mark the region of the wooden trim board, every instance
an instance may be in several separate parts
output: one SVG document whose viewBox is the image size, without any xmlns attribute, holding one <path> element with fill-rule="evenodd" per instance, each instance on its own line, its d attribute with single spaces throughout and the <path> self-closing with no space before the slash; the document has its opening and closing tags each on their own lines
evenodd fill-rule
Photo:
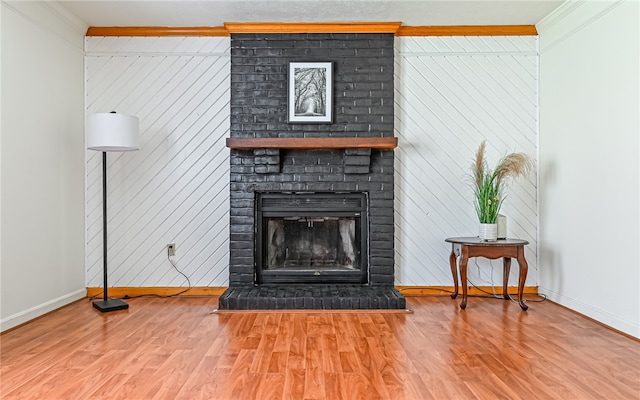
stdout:
<svg viewBox="0 0 640 400">
<path fill-rule="evenodd" d="M 208 36 L 223 37 L 230 36 L 229 32 L 224 26 L 212 27 L 141 27 L 89 27 L 86 33 L 86 36 L 170 36 Z"/>
<path fill-rule="evenodd" d="M 172 296 L 184 291 L 188 287 L 109 287 L 108 292 L 109 297 L 114 297 L 121 298 L 126 296 L 131 297 L 137 297 L 146 295 L 167 296 Z M 180 297 L 193 296 L 220 296 L 227 288 L 225 287 L 194 287 L 179 295 Z M 87 287 L 87 297 L 97 297 L 102 297 L 103 289 L 102 287 Z"/>
<path fill-rule="evenodd" d="M 348 138 L 326 137 L 324 138 L 226 138 L 226 146 L 233 149 L 253 149 L 257 148 L 296 149 L 334 149 L 357 148 L 388 149 L 392 149 L 397 147 L 398 137 L 352 137 Z"/>
<path fill-rule="evenodd" d="M 442 296 L 446 295 L 449 296 L 454 290 L 454 286 L 396 286 L 396 289 L 405 296 Z M 481 286 L 476 287 L 470 286 L 468 289 L 468 295 L 487 295 L 495 293 L 497 295 L 502 296 L 502 287 Z M 538 295 L 538 287 L 536 286 L 524 287 L 524 294 Z M 517 295 L 518 291 L 517 287 L 513 286 L 508 288 L 508 294 Z M 459 298 L 461 295 L 461 288 L 459 288 Z"/>
<path fill-rule="evenodd" d="M 225 22 L 224 26 L 231 34 L 240 33 L 395 33 L 401 25 L 401 22 L 267 22 L 263 23 L 257 22 Z"/>
<path fill-rule="evenodd" d="M 146 295 L 169 296 L 177 294 L 188 288 L 184 287 L 110 287 L 108 293 L 110 297 L 116 297 L 121 298 L 125 296 L 134 297 Z M 453 286 L 396 286 L 396 289 L 406 296 L 441 296 L 450 295 L 453 291 Z M 194 287 L 179 296 L 220 296 L 228 287 Z M 102 287 L 89 287 L 87 290 L 87 297 L 98 297 L 102 296 L 103 291 Z M 502 291 L 502 287 L 480 286 L 479 288 L 489 293 L 494 293 L 501 295 Z M 524 293 L 538 295 L 538 286 L 525 287 Z M 469 295 L 487 295 L 475 287 L 469 287 L 468 292 Z M 509 294 L 517 294 L 517 287 L 509 287 Z"/>
<path fill-rule="evenodd" d="M 396 36 L 533 36 L 539 35 L 534 25 L 499 25 L 497 26 L 402 26 L 396 31 Z"/>
<path fill-rule="evenodd" d="M 401 26 L 401 22 L 337 23 L 286 23 L 282 22 L 260 23 L 240 23 L 228 22 L 223 26 L 201 27 L 164 27 L 154 26 L 146 27 L 142 26 L 126 27 L 89 27 L 85 36 L 150 36 L 154 37 L 171 36 L 213 36 L 224 37 L 229 36 L 233 33 L 375 33 L 393 33 L 397 36 L 522 36 L 538 35 L 535 25 L 458 26 Z"/>
</svg>

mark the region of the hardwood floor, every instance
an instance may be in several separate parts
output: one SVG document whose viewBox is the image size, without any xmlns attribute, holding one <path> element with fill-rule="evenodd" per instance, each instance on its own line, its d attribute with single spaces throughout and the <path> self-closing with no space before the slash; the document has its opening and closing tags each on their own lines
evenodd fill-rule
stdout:
<svg viewBox="0 0 640 400">
<path fill-rule="evenodd" d="M 406 299 L 413 314 L 382 312 L 256 312 L 209 314 L 217 305 L 217 298 L 130 298 L 130 309 L 101 315 L 84 299 L 0 336 L 0 399 L 359 399 L 640 399 L 640 342 L 610 330 L 549 302 L 529 303 L 529 311 L 523 313 L 515 302 L 471 297 L 466 310 L 459 310 L 459 302 L 446 297 L 414 297 Z"/>
</svg>

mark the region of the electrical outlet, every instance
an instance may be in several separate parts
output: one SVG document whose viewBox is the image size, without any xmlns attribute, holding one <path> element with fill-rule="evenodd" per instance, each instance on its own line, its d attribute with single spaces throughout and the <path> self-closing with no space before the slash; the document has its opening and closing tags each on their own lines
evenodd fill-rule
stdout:
<svg viewBox="0 0 640 400">
<path fill-rule="evenodd" d="M 176 248 L 176 247 L 175 243 L 169 243 L 167 246 L 167 253 L 169 257 L 174 256 L 175 256 Z"/>
</svg>

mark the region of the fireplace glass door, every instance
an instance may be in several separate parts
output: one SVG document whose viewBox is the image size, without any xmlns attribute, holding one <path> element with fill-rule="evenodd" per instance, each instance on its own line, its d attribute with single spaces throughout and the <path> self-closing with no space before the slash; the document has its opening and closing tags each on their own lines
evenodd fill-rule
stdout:
<svg viewBox="0 0 640 400">
<path fill-rule="evenodd" d="M 280 283 L 284 282 L 305 283 L 365 283 L 367 274 L 366 243 L 367 230 L 366 221 L 366 197 L 361 193 L 338 194 L 296 193 L 294 194 L 262 194 L 258 201 L 258 223 L 256 269 L 257 283 Z"/>
</svg>

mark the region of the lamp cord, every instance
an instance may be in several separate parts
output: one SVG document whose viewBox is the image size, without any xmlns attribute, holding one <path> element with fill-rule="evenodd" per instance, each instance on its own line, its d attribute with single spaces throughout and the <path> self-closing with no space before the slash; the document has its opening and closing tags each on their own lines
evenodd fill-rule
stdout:
<svg viewBox="0 0 640 400">
<path fill-rule="evenodd" d="M 183 272 L 179 270 L 175 262 L 171 257 L 167 255 L 167 259 L 175 270 L 187 280 L 188 286 L 186 289 L 184 289 L 177 293 L 169 295 L 147 294 L 140 295 L 134 296 L 130 296 L 126 295 L 119 299 L 129 299 L 143 297 L 152 297 L 167 298 L 176 297 L 190 290 L 192 287 L 189 277 Z M 104 293 L 103 291 L 89 298 L 90 301 Z"/>
<path fill-rule="evenodd" d="M 192 286 L 191 285 L 190 279 L 186 274 L 179 270 L 175 262 L 172 258 L 171 256 L 167 255 L 168 260 L 176 271 L 180 274 L 187 280 L 188 286 L 187 288 L 178 293 L 168 296 L 160 296 L 163 297 L 172 297 L 177 296 L 186 292 L 190 290 Z"/>
</svg>

